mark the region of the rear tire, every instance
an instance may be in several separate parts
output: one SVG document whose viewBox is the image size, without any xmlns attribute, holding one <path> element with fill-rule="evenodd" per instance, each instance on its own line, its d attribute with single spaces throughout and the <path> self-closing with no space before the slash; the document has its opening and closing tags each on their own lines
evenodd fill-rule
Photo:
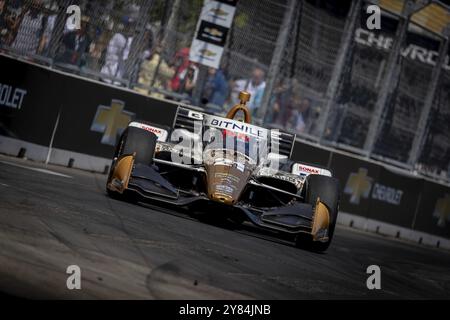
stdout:
<svg viewBox="0 0 450 320">
<path fill-rule="evenodd" d="M 321 252 L 327 250 L 333 238 L 338 213 L 339 199 L 339 183 L 337 179 L 331 177 L 319 175 L 310 175 L 306 178 L 306 182 L 305 202 L 310 204 L 314 207 L 319 196 L 321 202 L 325 204 L 329 211 L 330 215 L 330 223 L 328 233 L 328 240 L 325 242 L 313 241 L 311 235 L 299 235 L 296 239 L 296 245 L 299 247 L 308 249 L 314 251 Z"/>
</svg>

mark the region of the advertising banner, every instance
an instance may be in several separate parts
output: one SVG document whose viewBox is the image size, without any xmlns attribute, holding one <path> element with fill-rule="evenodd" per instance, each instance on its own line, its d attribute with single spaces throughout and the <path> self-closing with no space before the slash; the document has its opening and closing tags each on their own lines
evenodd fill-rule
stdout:
<svg viewBox="0 0 450 320">
<path fill-rule="evenodd" d="M 9 58 L 4 56 L 0 56 L 0 122 L 0 135 L 18 139 L 44 146 L 49 146 L 53 131 L 56 130 L 52 147 L 102 157 L 111 157 L 118 138 L 129 122 L 135 119 L 156 123 L 163 126 L 171 127 L 174 120 L 178 104 L 141 95 L 134 92 L 60 73 Z"/>
<path fill-rule="evenodd" d="M 54 81 L 54 73 L 47 72 L 41 68 L 18 61 L 0 55 L 0 134 L 8 137 L 25 140 L 34 143 L 44 145 L 48 145 L 58 113 L 60 107 L 58 97 L 55 93 L 60 92 L 60 83 Z"/>
<path fill-rule="evenodd" d="M 53 147 L 103 157 L 110 157 L 121 134 L 131 120 L 142 120 L 165 126 L 171 127 L 177 110 L 177 104 L 145 96 L 126 90 L 120 90 L 116 88 L 75 78 L 60 75 L 59 81 L 65 83 L 65 90 L 59 94 L 64 106 L 62 110 Z"/>
<path fill-rule="evenodd" d="M 340 210 L 345 212 L 359 215 L 368 218 L 371 211 L 371 207 L 373 203 L 373 188 L 379 179 L 381 167 L 375 164 L 341 154 L 333 153 L 330 167 L 333 172 L 333 176 L 339 180 L 341 189 Z"/>
<path fill-rule="evenodd" d="M 237 1 L 228 1 L 224 0 L 220 1 L 209 0 L 205 0 L 199 19 L 195 35 L 191 45 L 190 54 L 190 60 L 204 65 L 210 67 L 219 68 L 221 59 L 226 41 L 228 32 L 233 20 L 235 13 Z"/>
<path fill-rule="evenodd" d="M 399 172 L 394 172 L 382 167 L 379 172 L 378 179 L 374 180 L 370 194 L 371 204 L 368 217 L 377 220 L 409 228 L 411 227 L 419 200 L 419 195 L 422 189 L 423 180 L 418 178 L 407 176 Z"/>
<path fill-rule="evenodd" d="M 435 235 L 450 238 L 450 187 L 428 181 L 424 181 L 420 196 L 420 203 L 417 209 L 417 214 L 414 220 L 413 229 Z"/>
</svg>

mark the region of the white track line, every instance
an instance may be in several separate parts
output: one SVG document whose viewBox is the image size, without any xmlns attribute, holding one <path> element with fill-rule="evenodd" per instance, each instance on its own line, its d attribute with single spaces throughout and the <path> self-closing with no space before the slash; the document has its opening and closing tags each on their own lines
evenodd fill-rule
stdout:
<svg viewBox="0 0 450 320">
<path fill-rule="evenodd" d="M 0 159 L 0 163 L 2 163 L 8 165 L 14 166 L 26 169 L 43 173 L 51 175 L 53 175 L 68 178 L 72 178 L 71 176 L 60 173 L 53 171 L 45 169 L 37 168 L 32 167 L 19 164 L 11 162 L 5 161 L 1 161 Z"/>
</svg>

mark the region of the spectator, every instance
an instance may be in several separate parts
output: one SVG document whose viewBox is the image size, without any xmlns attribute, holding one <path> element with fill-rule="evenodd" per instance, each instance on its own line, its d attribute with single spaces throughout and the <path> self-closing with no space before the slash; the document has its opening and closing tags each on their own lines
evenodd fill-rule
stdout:
<svg viewBox="0 0 450 320">
<path fill-rule="evenodd" d="M 144 37 L 143 43 L 147 43 L 147 48 L 143 51 L 142 56 L 143 59 L 147 59 L 151 56 L 153 47 L 154 47 L 154 36 L 151 25 L 149 24 L 147 24 L 145 28 Z M 158 48 L 159 51 L 161 51 L 161 48 Z"/>
<path fill-rule="evenodd" d="M 179 87 L 178 92 L 186 94 L 190 97 L 192 96 L 193 90 L 195 86 L 198 76 L 199 69 L 198 68 L 194 63 L 189 63 L 188 67 L 182 71 L 179 75 L 180 84 Z"/>
<path fill-rule="evenodd" d="M 2 23 L 3 27 L 0 31 L 1 43 L 4 45 L 10 46 L 14 39 L 14 37 L 20 24 L 20 21 L 22 17 L 22 13 L 24 10 L 24 6 L 20 0 L 5 0 L 3 6 L 3 12 L 0 19 L 4 21 Z"/>
<path fill-rule="evenodd" d="M 310 127 L 311 109 L 311 100 L 307 98 L 303 98 L 305 99 L 301 99 L 299 104 L 297 104 L 295 109 L 292 114 L 292 127 L 293 127 L 295 131 L 300 132 L 300 133 L 308 131 L 307 129 Z"/>
<path fill-rule="evenodd" d="M 56 21 L 58 14 L 57 14 L 59 10 L 63 10 L 59 6 L 57 1 L 53 0 L 52 2 L 48 3 L 45 8 L 49 13 L 45 19 L 45 27 L 44 27 L 38 51 L 40 54 L 49 55 L 49 46 Z"/>
<path fill-rule="evenodd" d="M 3 37 L 6 36 L 7 32 L 8 32 L 6 20 L 5 18 L 6 14 L 7 5 L 6 0 L 0 0 L 0 48 L 3 42 Z"/>
<path fill-rule="evenodd" d="M 251 78 L 238 80 L 234 84 L 233 91 L 231 96 L 231 100 L 233 105 L 239 103 L 238 95 L 240 91 L 246 91 L 251 94 L 251 98 L 248 104 L 249 109 L 254 113 L 261 103 L 266 83 L 264 82 L 265 72 L 260 68 L 257 67 L 253 69 Z"/>
<path fill-rule="evenodd" d="M 208 74 L 204 88 L 202 94 L 202 101 L 206 104 L 212 104 L 220 107 L 224 107 L 223 106 L 227 97 L 228 91 L 228 84 L 223 72 L 219 69 L 211 68 L 211 66 L 208 70 Z"/>
<path fill-rule="evenodd" d="M 189 60 L 189 48 L 181 48 L 175 55 L 171 64 L 175 71 L 175 73 L 170 82 L 170 89 L 175 92 L 183 94 L 187 94 L 191 98 L 198 76 L 199 70 L 197 66 Z"/>
<path fill-rule="evenodd" d="M 289 129 L 295 129 L 297 125 L 299 112 L 298 110 L 298 106 L 300 103 L 300 99 L 298 95 L 294 94 L 291 94 L 287 97 L 283 111 L 283 120 L 282 125 Z"/>
<path fill-rule="evenodd" d="M 287 121 L 289 100 L 292 95 L 292 84 L 295 79 L 282 78 L 278 83 L 274 90 L 273 95 L 271 102 L 272 107 L 266 121 L 275 124 L 284 126 Z"/>
<path fill-rule="evenodd" d="M 92 40 L 89 49 L 89 55 L 86 60 L 86 67 L 91 68 L 89 69 L 97 70 L 101 69 L 105 61 L 105 57 L 110 37 L 109 33 L 105 30 L 102 26 L 94 25 L 92 29 L 89 30 L 90 37 Z"/>
<path fill-rule="evenodd" d="M 107 83 L 112 83 L 119 86 L 122 82 L 110 80 L 113 78 L 120 79 L 124 76 L 125 68 L 125 64 L 129 54 L 133 37 L 128 34 L 128 30 L 130 26 L 131 20 L 130 18 L 126 16 L 122 18 L 122 22 L 118 26 L 118 32 L 113 35 L 108 44 L 105 58 L 105 62 L 101 70 L 101 73 L 107 75 L 111 78 L 102 78 L 103 81 Z"/>
<path fill-rule="evenodd" d="M 164 60 L 161 56 L 161 52 L 162 50 L 160 46 L 156 46 L 151 56 L 144 60 L 141 65 L 139 75 L 138 82 L 140 86 L 135 87 L 135 90 L 141 93 L 149 94 L 151 88 L 164 89 L 166 88 L 166 85 L 173 76 L 175 72 Z M 160 93 L 155 92 L 150 95 L 158 97 L 165 97 Z"/>
<path fill-rule="evenodd" d="M 183 48 L 177 52 L 174 57 L 172 62 L 171 63 L 172 67 L 175 69 L 175 73 L 172 79 L 171 78 L 170 86 L 171 90 L 176 91 L 174 92 L 179 92 L 180 88 L 181 81 L 180 77 L 183 72 L 187 69 L 190 64 L 189 57 L 189 48 Z"/>
<path fill-rule="evenodd" d="M 76 30 L 70 31 L 64 34 L 62 40 L 63 47 L 62 52 L 57 59 L 61 62 L 74 65 L 81 66 L 84 62 L 84 54 L 88 52 L 91 40 L 87 32 L 87 23 L 89 22 L 89 18 L 83 15 L 81 22 L 80 29 Z"/>
<path fill-rule="evenodd" d="M 26 53 L 36 53 L 38 49 L 44 26 L 44 16 L 41 11 L 42 7 L 42 0 L 33 0 L 27 5 L 26 5 L 20 15 L 16 17 L 11 29 L 12 31 L 17 30 L 17 32 L 11 45 L 13 49 Z"/>
</svg>

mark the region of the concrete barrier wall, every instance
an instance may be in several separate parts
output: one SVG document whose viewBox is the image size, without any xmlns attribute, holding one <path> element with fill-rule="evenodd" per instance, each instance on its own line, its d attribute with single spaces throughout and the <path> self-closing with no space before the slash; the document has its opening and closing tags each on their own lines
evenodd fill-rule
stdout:
<svg viewBox="0 0 450 320">
<path fill-rule="evenodd" d="M 101 172 L 106 170 L 114 151 L 114 146 L 122 130 L 131 119 L 140 119 L 171 127 L 173 123 L 178 105 L 169 101 L 147 97 L 128 90 L 66 74 L 0 55 L 0 152 L 15 155 L 19 154 L 21 147 L 26 149 L 25 156 L 36 160 L 65 165 L 71 162 L 74 167 Z M 401 237 L 414 238 L 419 242 L 429 242 L 438 245 L 449 244 L 446 239 L 450 239 L 450 187 L 427 180 L 381 163 L 296 140 L 292 155 L 293 160 L 301 161 L 330 167 L 340 182 L 342 190 L 340 210 L 348 215 L 342 215 L 341 222 L 355 225 L 364 224 L 361 228 Z M 413 231 L 417 232 L 414 237 L 409 234 Z"/>
</svg>

